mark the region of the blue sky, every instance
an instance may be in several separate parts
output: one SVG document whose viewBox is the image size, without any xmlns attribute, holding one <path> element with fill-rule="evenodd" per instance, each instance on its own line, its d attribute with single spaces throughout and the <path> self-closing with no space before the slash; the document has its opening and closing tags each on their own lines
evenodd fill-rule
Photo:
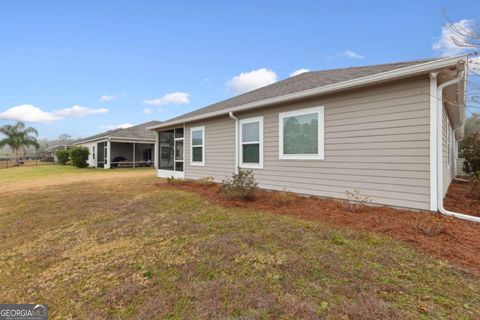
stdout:
<svg viewBox="0 0 480 320">
<path fill-rule="evenodd" d="M 163 120 L 232 96 L 243 91 L 289 77 L 292 72 L 301 69 L 317 70 L 433 57 L 445 54 L 445 49 L 433 50 L 432 45 L 442 39 L 442 27 L 447 21 L 441 10 L 445 9 L 451 21 L 480 20 L 480 1 L 277 1 L 105 1 L 17 1 L 0 2 L 0 119 L 0 126 L 19 118 L 38 128 L 41 137 L 54 138 L 65 132 L 75 137 L 90 135 L 123 124 L 135 124 L 151 120 Z"/>
</svg>

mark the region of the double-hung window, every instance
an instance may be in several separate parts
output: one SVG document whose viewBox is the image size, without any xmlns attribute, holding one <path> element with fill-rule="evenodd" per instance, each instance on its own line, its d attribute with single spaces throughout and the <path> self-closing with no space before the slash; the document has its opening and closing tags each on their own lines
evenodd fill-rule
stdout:
<svg viewBox="0 0 480 320">
<path fill-rule="evenodd" d="M 324 106 L 281 113 L 279 115 L 279 159 L 315 159 L 319 160 L 324 159 Z"/>
<path fill-rule="evenodd" d="M 191 165 L 205 166 L 205 129 L 204 125 L 199 127 L 192 127 L 190 130 L 191 155 Z"/>
<path fill-rule="evenodd" d="M 239 150 L 240 162 L 240 167 L 245 168 L 255 168 L 259 169 L 263 168 L 263 117 L 243 119 L 239 121 L 239 128 L 240 146 Z"/>
</svg>

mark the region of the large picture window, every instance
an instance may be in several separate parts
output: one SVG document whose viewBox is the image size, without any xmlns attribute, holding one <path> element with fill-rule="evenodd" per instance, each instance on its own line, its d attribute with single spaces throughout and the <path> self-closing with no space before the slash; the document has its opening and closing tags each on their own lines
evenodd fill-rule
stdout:
<svg viewBox="0 0 480 320">
<path fill-rule="evenodd" d="M 243 119 L 239 121 L 240 130 L 239 134 L 240 140 L 240 166 L 244 168 L 263 168 L 263 117 L 257 117 L 255 118 Z"/>
<path fill-rule="evenodd" d="M 280 113 L 279 118 L 279 159 L 324 159 L 324 107 L 316 107 L 312 108 L 288 112 Z"/>
<path fill-rule="evenodd" d="M 190 132 L 191 152 L 191 165 L 198 165 L 203 166 L 205 163 L 205 126 L 195 127 L 191 128 Z"/>
</svg>

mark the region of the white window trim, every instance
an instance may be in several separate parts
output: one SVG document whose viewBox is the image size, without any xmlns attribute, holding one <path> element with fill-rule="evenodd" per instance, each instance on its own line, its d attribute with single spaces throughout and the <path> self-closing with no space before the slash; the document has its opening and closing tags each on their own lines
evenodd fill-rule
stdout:
<svg viewBox="0 0 480 320">
<path fill-rule="evenodd" d="M 196 127 L 191 127 L 190 130 L 190 164 L 193 166 L 205 166 L 205 126 L 198 126 Z M 202 147 L 202 160 L 201 162 L 197 161 L 193 161 L 193 134 L 192 136 L 193 131 L 197 131 L 199 130 L 203 131 L 202 132 L 202 145 L 197 145 L 194 147 Z"/>
<path fill-rule="evenodd" d="M 239 156 L 239 165 L 241 168 L 254 169 L 263 169 L 263 116 L 258 117 L 248 118 L 239 120 L 239 142 L 238 144 L 239 150 L 237 153 Z M 243 124 L 250 123 L 254 123 L 259 122 L 259 142 L 242 142 L 243 134 Z M 259 164 L 251 163 L 243 163 L 243 145 L 246 144 L 256 144 L 259 144 Z"/>
<path fill-rule="evenodd" d="M 279 159 L 298 160 L 324 160 L 324 106 L 315 107 L 287 112 L 279 113 Z M 318 117 L 318 154 L 284 154 L 283 149 L 283 135 L 284 131 L 283 124 L 283 120 L 285 117 L 298 116 L 313 113 L 317 113 Z"/>
</svg>

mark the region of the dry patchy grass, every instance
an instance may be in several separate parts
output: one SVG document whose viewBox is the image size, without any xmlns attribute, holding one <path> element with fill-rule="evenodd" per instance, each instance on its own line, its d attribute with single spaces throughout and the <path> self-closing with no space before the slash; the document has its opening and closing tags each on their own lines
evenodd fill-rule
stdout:
<svg viewBox="0 0 480 320">
<path fill-rule="evenodd" d="M 178 319 L 182 318 L 215 319 L 259 318 L 270 319 L 337 319 L 480 318 L 480 282 L 478 276 L 460 271 L 441 261 L 429 258 L 390 238 L 366 232 L 346 230 L 293 217 L 281 216 L 240 208 L 221 208 L 193 194 L 175 190 L 163 190 L 152 186 L 158 180 L 153 177 L 125 177 L 50 187 L 30 193 L 9 193 L 3 196 L 0 206 L 0 301 L 11 302 L 48 303 L 52 318 Z"/>
</svg>

